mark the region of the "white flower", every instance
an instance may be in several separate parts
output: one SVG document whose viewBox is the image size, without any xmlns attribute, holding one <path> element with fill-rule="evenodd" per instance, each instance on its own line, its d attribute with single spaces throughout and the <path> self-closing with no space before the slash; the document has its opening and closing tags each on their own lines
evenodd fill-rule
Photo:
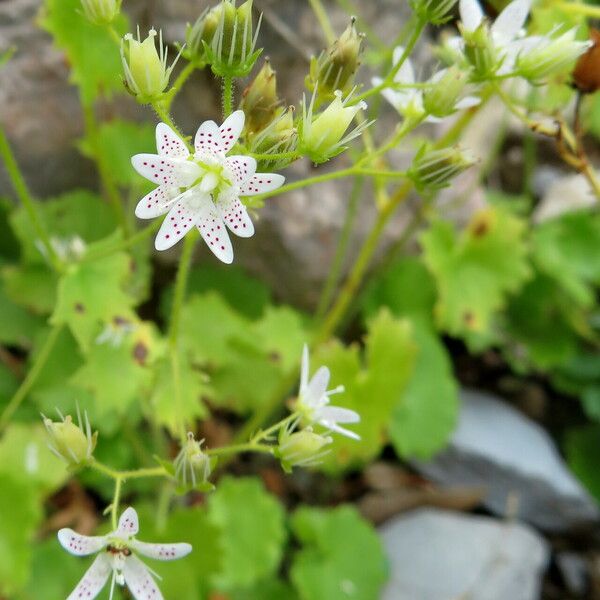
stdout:
<svg viewBox="0 0 600 600">
<path fill-rule="evenodd" d="M 156 544 L 137 541 L 134 536 L 139 532 L 137 511 L 130 507 L 122 513 L 116 530 L 104 536 L 83 536 L 68 528 L 61 529 L 58 533 L 59 542 L 70 553 L 79 556 L 85 556 L 95 553 L 99 554 L 67 600 L 91 600 L 97 596 L 104 586 L 112 572 L 110 596 L 112 600 L 115 584 L 127 585 L 134 600 L 162 600 L 163 597 L 152 576 L 152 571 L 136 556 L 135 552 L 150 558 L 166 561 L 174 560 L 185 556 L 191 552 L 192 546 L 186 543 L 164 544 Z"/>
<path fill-rule="evenodd" d="M 407 86 L 403 89 L 384 88 L 381 92 L 382 96 L 405 118 L 421 118 L 425 112 L 424 103 L 424 90 L 410 87 L 416 83 L 415 72 L 411 61 L 407 57 L 394 76 L 394 83 Z M 471 107 L 480 103 L 480 99 L 472 96 L 467 96 L 454 103 L 454 109 L 459 110 Z M 393 65 L 395 66 L 404 54 L 404 49 L 401 45 L 393 50 Z M 428 82 L 433 85 L 443 78 L 448 69 L 444 69 L 437 72 Z M 383 84 L 383 79 L 375 76 L 372 80 L 374 87 Z M 438 122 L 442 119 L 429 114 L 425 120 L 431 122 Z"/>
<path fill-rule="evenodd" d="M 296 410 L 300 412 L 302 419 L 310 424 L 318 424 L 330 430 L 351 438 L 359 440 L 360 436 L 350 430 L 340 427 L 337 423 L 356 423 L 360 421 L 360 417 L 358 413 L 352 410 L 340 407 L 329 406 L 329 395 L 345 391 L 342 385 L 332 390 L 327 390 L 331 373 L 326 366 L 321 366 L 308 382 L 309 370 L 309 361 L 308 348 L 305 344 L 303 351 L 300 387 L 298 400 L 296 404 Z"/>
<path fill-rule="evenodd" d="M 159 185 L 138 203 L 135 213 L 139 218 L 150 219 L 168 213 L 155 239 L 156 250 L 169 249 L 196 225 L 210 250 L 224 263 L 233 262 L 233 250 L 226 226 L 233 233 L 241 237 L 251 237 L 254 232 L 254 227 L 245 207 L 240 200 L 240 196 L 251 196 L 276 189 L 284 183 L 284 177 L 278 174 L 255 173 L 257 165 L 254 158 L 242 155 L 225 156 L 236 143 L 244 126 L 245 117 L 243 111 L 239 110 L 229 116 L 220 127 L 213 121 L 205 121 L 199 128 L 194 139 L 195 153 L 190 154 L 185 144 L 170 127 L 161 122 L 156 127 L 157 154 L 139 154 L 132 157 L 132 164 L 139 174 Z"/>
</svg>

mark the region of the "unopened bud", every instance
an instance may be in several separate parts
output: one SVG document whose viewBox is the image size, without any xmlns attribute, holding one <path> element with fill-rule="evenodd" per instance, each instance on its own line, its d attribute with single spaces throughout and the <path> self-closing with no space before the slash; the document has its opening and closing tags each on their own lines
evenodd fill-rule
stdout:
<svg viewBox="0 0 600 600">
<path fill-rule="evenodd" d="M 306 79 L 306 86 L 312 93 L 316 89 L 318 101 L 324 100 L 328 101 L 333 99 L 335 90 L 340 90 L 344 94 L 350 92 L 354 85 L 354 77 L 359 65 L 359 58 L 363 36 L 357 32 L 355 25 L 355 18 L 353 17 L 350 24 L 338 39 L 334 41 L 330 47 L 323 51 L 318 58 L 314 57 L 311 59 L 310 72 Z"/>
<path fill-rule="evenodd" d="M 440 25 L 446 22 L 452 18 L 452 11 L 458 0 L 410 0 L 412 8 L 416 15 L 421 19 L 435 25 Z"/>
<path fill-rule="evenodd" d="M 186 59 L 198 65 L 204 65 L 205 61 L 205 44 L 210 45 L 217 30 L 221 15 L 222 5 L 209 9 L 205 9 L 193 25 L 187 24 L 186 31 L 186 45 L 183 53 Z"/>
<path fill-rule="evenodd" d="M 287 158 L 282 158 L 280 155 L 293 152 L 297 149 L 298 139 L 297 131 L 294 125 L 294 107 L 289 107 L 286 109 L 281 108 L 277 109 L 276 115 L 266 128 L 254 135 L 250 135 L 248 141 L 248 147 L 251 153 L 266 155 L 270 154 L 274 155 L 274 159 L 267 159 L 263 158 L 257 161 L 257 170 L 262 171 L 276 170 L 286 167 L 291 161 Z"/>
<path fill-rule="evenodd" d="M 167 67 L 168 50 L 162 43 L 162 33 L 157 34 L 153 28 L 142 42 L 138 28 L 137 41 L 131 34 L 127 34 L 123 39 L 121 46 L 121 55 L 125 76 L 125 82 L 128 89 L 133 95 L 137 96 L 140 102 L 148 103 L 163 93 L 168 86 L 171 73 L 181 53 L 176 58 L 170 67 Z M 154 38 L 158 35 L 159 48 L 157 52 Z"/>
<path fill-rule="evenodd" d="M 502 61 L 502 57 L 499 57 L 494 47 L 491 33 L 487 22 L 484 20 L 475 30 L 469 30 L 459 25 L 464 42 L 464 53 L 473 70 L 474 76 L 479 79 L 485 79 L 496 72 Z"/>
<path fill-rule="evenodd" d="M 92 459 L 97 440 L 97 432 L 91 433 L 91 427 L 86 413 L 84 413 L 84 422 L 82 427 L 80 414 L 78 419 L 79 425 L 74 424 L 71 416 L 61 417 L 61 421 L 55 422 L 48 418 L 42 415 L 44 424 L 49 438 L 49 448 L 54 454 L 65 461 L 72 467 L 83 466 Z"/>
<path fill-rule="evenodd" d="M 279 100 L 277 96 L 276 85 L 276 74 L 271 67 L 269 60 L 267 59 L 257 75 L 248 87 L 244 90 L 240 107 L 244 112 L 246 116 L 245 126 L 247 133 L 251 135 L 265 128 L 275 117 Z"/>
<path fill-rule="evenodd" d="M 590 29 L 590 36 L 591 45 L 588 49 L 579 59 L 573 72 L 573 82 L 575 87 L 582 93 L 593 93 L 600 88 L 600 31 L 596 29 Z"/>
<path fill-rule="evenodd" d="M 435 150 L 424 145 L 417 153 L 407 174 L 413 181 L 418 191 L 432 191 L 448 186 L 452 179 L 476 163 L 476 159 L 468 152 L 457 147 L 452 147 Z"/>
<path fill-rule="evenodd" d="M 193 433 L 189 432 L 186 440 L 174 462 L 174 466 L 175 470 L 174 475 L 181 488 L 197 489 L 204 491 L 212 490 L 214 486 L 208 481 L 216 462 L 214 458 L 209 457 L 206 453 L 202 451 L 201 446 L 205 440 L 195 441 Z"/>
<path fill-rule="evenodd" d="M 442 118 L 452 114 L 468 80 L 468 74 L 457 66 L 453 66 L 437 73 L 431 80 L 431 86 L 424 91 L 423 96 L 423 105 L 427 113 L 435 117 Z"/>
<path fill-rule="evenodd" d="M 81 0 L 83 11 L 86 18 L 92 23 L 100 25 L 105 25 L 110 23 L 117 17 L 120 12 L 121 4 L 122 0 Z"/>
<path fill-rule="evenodd" d="M 362 101 L 349 106 L 350 95 L 343 99 L 341 91 L 336 91 L 334 100 L 330 104 L 323 112 L 313 119 L 313 113 L 315 96 L 314 92 L 309 107 L 304 102 L 303 111 L 302 129 L 300 137 L 300 151 L 316 163 L 322 163 L 345 150 L 347 143 L 359 135 L 371 123 L 363 123 L 347 135 L 346 132 L 357 113 L 367 108 L 366 104 Z"/>
<path fill-rule="evenodd" d="M 333 441 L 330 436 L 323 436 L 313 432 L 311 428 L 307 428 L 294 433 L 290 433 L 285 429 L 280 436 L 279 444 L 274 454 L 280 459 L 282 467 L 288 473 L 292 471 L 293 467 L 310 467 L 319 464 L 328 451 L 322 449 Z"/>
</svg>

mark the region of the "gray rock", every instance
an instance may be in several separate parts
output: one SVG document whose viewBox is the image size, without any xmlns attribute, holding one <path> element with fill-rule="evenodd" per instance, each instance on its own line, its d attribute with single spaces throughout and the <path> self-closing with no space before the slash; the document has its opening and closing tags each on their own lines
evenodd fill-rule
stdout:
<svg viewBox="0 0 600 600">
<path fill-rule="evenodd" d="M 488 394 L 474 391 L 463 391 L 461 412 L 458 424 L 447 449 L 428 462 L 414 462 L 417 469 L 437 482 L 450 485 L 481 485 L 489 490 L 483 503 L 494 513 L 518 518 L 529 522 L 544 530 L 560 531 L 598 521 L 600 517 L 598 506 L 566 467 L 549 435 L 538 425 L 505 403 Z"/>
<path fill-rule="evenodd" d="M 549 552 L 547 544 L 541 536 L 525 525 L 484 517 L 459 514 L 433 509 L 421 509 L 396 518 L 378 529 L 390 563 L 390 580 L 380 600 L 537 600 L 540 596 L 540 582 L 547 565 Z"/>
</svg>

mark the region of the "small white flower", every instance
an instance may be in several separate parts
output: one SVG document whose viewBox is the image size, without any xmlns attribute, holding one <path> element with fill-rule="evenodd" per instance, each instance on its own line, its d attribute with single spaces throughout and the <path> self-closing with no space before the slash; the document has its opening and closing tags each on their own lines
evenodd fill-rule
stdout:
<svg viewBox="0 0 600 600">
<path fill-rule="evenodd" d="M 129 506 L 122 514 L 116 530 L 104 536 L 83 536 L 68 528 L 61 529 L 58 533 L 59 543 L 70 553 L 79 556 L 86 556 L 95 553 L 99 554 L 67 600 L 91 600 L 97 596 L 104 586 L 112 572 L 110 596 L 112 600 L 115 584 L 127 585 L 134 600 L 162 600 L 163 597 L 152 576 L 152 571 L 136 556 L 135 552 L 153 559 L 168 561 L 184 557 L 192 551 L 191 545 L 186 543 L 164 544 L 156 544 L 137 541 L 135 537 L 139 529 L 137 512 Z"/>
<path fill-rule="evenodd" d="M 338 423 L 356 423 L 360 421 L 360 415 L 355 411 L 341 407 L 329 406 L 329 395 L 345 391 L 342 385 L 332 390 L 327 390 L 331 373 L 326 366 L 321 366 L 309 381 L 309 361 L 308 348 L 305 344 L 303 350 L 300 387 L 296 408 L 301 414 L 301 418 L 309 424 L 318 424 L 329 430 L 351 438 L 359 440 L 360 436 L 353 432 L 338 425 Z"/>
<path fill-rule="evenodd" d="M 155 239 L 156 250 L 165 250 L 171 247 L 195 226 L 200 232 L 209 249 L 224 263 L 233 262 L 233 249 L 226 228 L 239 237 L 251 237 L 255 228 L 239 196 L 251 196 L 277 189 L 284 183 L 284 176 L 277 174 L 256 173 L 257 164 L 254 158 L 243 155 L 226 156 L 237 141 L 244 126 L 245 117 L 243 111 L 239 110 L 231 114 L 220 127 L 213 121 L 206 121 L 199 127 L 194 140 L 195 154 L 190 154 L 185 144 L 170 127 L 161 122 L 156 127 L 157 154 L 139 154 L 132 157 L 132 163 L 137 172 L 159 186 L 138 202 L 135 213 L 139 218 L 150 219 L 168 213 Z"/>
<path fill-rule="evenodd" d="M 407 58 L 394 76 L 394 83 L 407 86 L 403 89 L 384 88 L 381 92 L 382 96 L 405 118 L 421 118 L 425 112 L 424 103 L 424 90 L 410 87 L 416 83 L 415 73 L 411 60 Z M 467 96 L 455 102 L 454 109 L 459 110 L 474 106 L 480 103 L 480 99 L 472 96 Z M 393 65 L 395 66 L 404 54 L 404 49 L 401 45 L 393 50 Z M 434 74 L 429 81 L 432 85 L 441 80 L 448 69 L 443 69 Z M 383 84 L 383 79 L 375 76 L 372 80 L 373 87 Z M 425 120 L 431 122 L 440 122 L 442 119 L 429 114 Z"/>
</svg>

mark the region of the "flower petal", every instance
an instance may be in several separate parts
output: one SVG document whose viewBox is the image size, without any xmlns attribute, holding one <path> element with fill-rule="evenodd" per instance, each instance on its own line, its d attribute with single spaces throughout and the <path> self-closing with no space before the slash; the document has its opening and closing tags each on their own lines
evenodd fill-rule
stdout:
<svg viewBox="0 0 600 600">
<path fill-rule="evenodd" d="M 306 396 L 308 396 L 308 402 L 310 406 L 321 406 L 321 401 L 325 396 L 329 382 L 330 376 L 330 372 L 328 368 L 322 365 L 313 376 L 308 384 L 306 392 Z"/>
<path fill-rule="evenodd" d="M 132 157 L 131 161 L 133 166 L 140 175 L 158 185 L 177 187 L 185 187 L 189 186 L 200 176 L 202 172 L 199 166 L 193 162 L 189 161 L 151 154 L 139 154 Z"/>
<path fill-rule="evenodd" d="M 123 566 L 123 573 L 125 581 L 132 595 L 135 600 L 163 600 L 163 596 L 151 575 L 149 570 L 142 561 L 132 554 L 125 559 Z"/>
<path fill-rule="evenodd" d="M 230 239 L 223 221 L 213 203 L 209 202 L 203 210 L 197 223 L 197 227 L 204 240 L 209 248 L 218 259 L 227 264 L 233 263 L 233 250 Z"/>
<path fill-rule="evenodd" d="M 169 561 L 184 557 L 190 553 L 192 549 L 192 545 L 185 543 L 162 544 L 154 543 L 146 543 L 135 540 L 129 543 L 131 547 L 140 554 L 150 558 L 165 561 Z"/>
<path fill-rule="evenodd" d="M 185 159 L 189 156 L 189 152 L 185 144 L 173 130 L 167 125 L 161 122 L 156 126 L 156 143 L 158 155 L 167 156 L 175 158 Z"/>
<path fill-rule="evenodd" d="M 306 389 L 308 384 L 309 368 L 309 354 L 308 345 L 304 343 L 303 349 L 301 366 L 300 389 L 300 394 Z"/>
<path fill-rule="evenodd" d="M 87 536 L 81 535 L 69 528 L 64 528 L 59 530 L 57 536 L 59 541 L 63 548 L 73 555 L 84 556 L 97 552 L 103 548 L 106 544 L 106 536 Z"/>
<path fill-rule="evenodd" d="M 135 209 L 135 214 L 138 218 L 145 219 L 149 219 L 154 218 L 166 213 L 169 209 L 174 200 L 169 193 L 169 189 L 174 189 L 161 186 L 159 186 L 140 200 Z"/>
<path fill-rule="evenodd" d="M 71 594 L 68 596 L 67 600 L 80 600 L 84 598 L 87 600 L 92 600 L 97 596 L 104 586 L 112 570 L 110 561 L 106 553 L 103 553 L 98 555 L 92 564 Z"/>
<path fill-rule="evenodd" d="M 320 412 L 320 419 L 323 419 L 331 423 L 355 423 L 360 422 L 360 416 L 356 411 L 342 407 L 332 406 L 324 406 Z"/>
<path fill-rule="evenodd" d="M 115 533 L 117 536 L 126 537 L 133 536 L 137 534 L 139 530 L 139 522 L 137 513 L 134 508 L 128 507 L 121 515 L 118 523 L 118 527 Z"/>
<path fill-rule="evenodd" d="M 279 174 L 265 173 L 257 173 L 250 178 L 250 179 L 240 186 L 240 196 L 250 196 L 271 191 L 281 187 L 285 181 L 285 177 Z"/>
<path fill-rule="evenodd" d="M 531 0 L 513 0 L 498 16 L 491 27 L 491 33 L 501 41 L 508 42 L 517 37 L 524 25 L 529 13 L 531 6 Z"/>
<path fill-rule="evenodd" d="M 411 60 L 407 57 L 394 77 L 394 82 L 410 84 L 415 83 L 415 72 Z M 398 46 L 394 49 L 393 56 L 393 65 L 396 65 L 399 61 L 404 53 L 404 47 Z"/>
<path fill-rule="evenodd" d="M 226 225 L 233 234 L 244 238 L 251 237 L 254 233 L 254 226 L 252 221 L 249 216 L 246 208 L 235 194 L 230 193 L 227 195 L 223 194 L 219 196 L 217 203 L 217 207 Z"/>
<path fill-rule="evenodd" d="M 464 27 L 467 31 L 472 31 L 478 28 L 482 21 L 484 16 L 483 12 L 478 0 L 460 0 L 459 5 L 459 11 L 462 23 Z"/>
<path fill-rule="evenodd" d="M 203 200 L 199 198 L 193 198 L 195 208 L 190 207 L 190 199 L 193 194 L 198 195 L 197 191 L 191 191 L 186 193 L 172 206 L 164 220 L 159 230 L 155 239 L 155 248 L 160 251 L 166 250 L 170 248 L 183 238 L 197 223 L 201 213 L 201 202 L 210 202 L 210 198 L 207 194 Z"/>
<path fill-rule="evenodd" d="M 219 137 L 221 146 L 226 154 L 236 143 L 243 129 L 245 120 L 245 113 L 241 110 L 237 110 L 227 117 L 219 129 Z"/>
<path fill-rule="evenodd" d="M 255 158 L 243 155 L 233 155 L 225 158 L 225 163 L 232 173 L 236 184 L 240 185 L 242 184 L 255 174 L 257 166 Z"/>
<path fill-rule="evenodd" d="M 357 440 L 361 439 L 359 435 L 352 431 L 345 428 L 341 427 L 334 423 L 329 422 L 325 420 L 319 420 L 320 424 L 330 430 L 344 436 Z"/>
<path fill-rule="evenodd" d="M 218 155 L 224 151 L 220 143 L 220 134 L 218 125 L 214 121 L 210 120 L 202 123 L 196 133 L 194 143 L 196 152 L 200 153 L 207 152 L 213 155 Z"/>
<path fill-rule="evenodd" d="M 460 100 L 456 103 L 454 108 L 458 110 L 464 109 L 479 105 L 481 103 L 481 99 L 479 97 L 471 96 L 466 96 Z"/>
</svg>

